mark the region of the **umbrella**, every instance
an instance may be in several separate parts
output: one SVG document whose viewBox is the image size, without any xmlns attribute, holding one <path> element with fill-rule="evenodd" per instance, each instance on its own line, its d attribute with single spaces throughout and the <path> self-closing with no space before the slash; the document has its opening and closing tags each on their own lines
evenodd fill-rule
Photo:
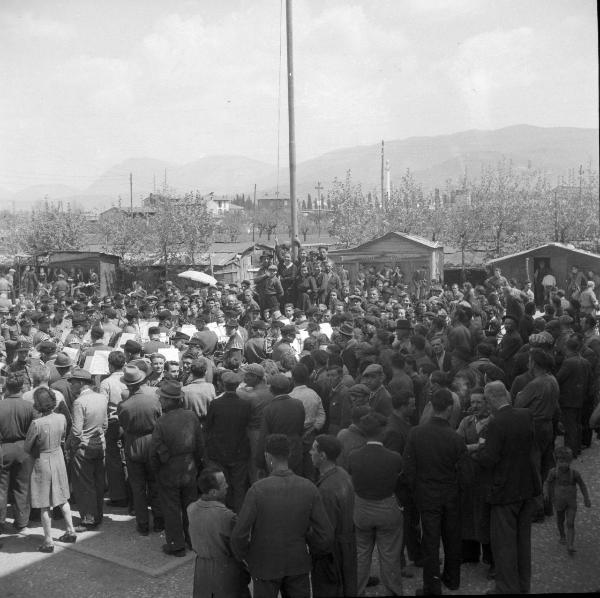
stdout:
<svg viewBox="0 0 600 598">
<path fill-rule="evenodd" d="M 215 286 L 217 284 L 217 280 L 213 277 L 205 273 L 200 271 L 189 270 L 178 274 L 178 277 L 191 280 L 203 284 Z"/>
</svg>

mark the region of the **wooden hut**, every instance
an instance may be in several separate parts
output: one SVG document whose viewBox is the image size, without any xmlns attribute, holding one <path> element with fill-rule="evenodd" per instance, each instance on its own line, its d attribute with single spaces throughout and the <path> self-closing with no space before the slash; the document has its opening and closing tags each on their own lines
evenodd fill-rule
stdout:
<svg viewBox="0 0 600 598">
<path fill-rule="evenodd" d="M 503 275 L 509 279 L 514 278 L 518 283 L 533 282 L 536 287 L 539 283 L 539 273 L 544 269 L 549 269 L 556 279 L 557 287 L 564 289 L 572 267 L 575 266 L 587 276 L 588 272 L 592 271 L 596 276 L 600 275 L 600 255 L 587 251 L 575 248 L 573 245 L 553 242 L 534 248 L 490 260 L 486 263 L 491 269 L 500 268 Z"/>
<path fill-rule="evenodd" d="M 119 265 L 120 258 L 115 255 L 98 252 L 86 251 L 68 250 L 66 251 L 58 251 L 49 253 L 46 259 L 42 261 L 41 256 L 36 256 L 36 260 L 39 265 L 45 264 L 50 268 L 61 269 L 67 272 L 72 268 L 80 268 L 84 273 L 85 280 L 87 281 L 90 270 L 93 270 L 98 276 L 100 284 L 100 296 L 115 294 L 116 275 L 116 271 Z"/>
<path fill-rule="evenodd" d="M 400 232 L 391 232 L 355 247 L 330 251 L 329 256 L 334 263 L 344 266 L 348 271 L 351 282 L 356 280 L 360 271 L 368 270 L 373 265 L 378 271 L 384 268 L 399 268 L 403 275 L 403 280 L 410 286 L 413 281 L 422 280 L 427 283 L 432 280 L 443 281 L 444 255 L 443 246 L 438 243 L 419 236 Z"/>
</svg>

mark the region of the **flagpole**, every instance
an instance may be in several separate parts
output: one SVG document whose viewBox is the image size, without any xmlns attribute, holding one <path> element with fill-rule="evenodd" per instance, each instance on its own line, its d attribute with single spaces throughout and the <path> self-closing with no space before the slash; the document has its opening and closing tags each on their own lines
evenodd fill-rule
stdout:
<svg viewBox="0 0 600 598">
<path fill-rule="evenodd" d="M 286 0 L 286 17 L 287 51 L 288 89 L 288 116 L 289 138 L 289 166 L 290 188 L 291 220 L 291 228 L 292 240 L 291 238 L 292 260 L 297 257 L 297 249 L 294 243 L 298 238 L 298 219 L 296 197 L 296 162 L 295 129 L 294 94 L 293 63 L 293 41 L 292 18 L 292 0 Z"/>
</svg>

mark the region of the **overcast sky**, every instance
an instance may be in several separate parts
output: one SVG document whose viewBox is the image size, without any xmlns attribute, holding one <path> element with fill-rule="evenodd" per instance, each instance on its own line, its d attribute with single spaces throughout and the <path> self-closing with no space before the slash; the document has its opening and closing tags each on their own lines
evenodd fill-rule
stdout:
<svg viewBox="0 0 600 598">
<path fill-rule="evenodd" d="M 129 157 L 149 157 L 183 164 L 209 154 L 238 154 L 275 164 L 277 157 L 278 81 L 280 38 L 280 0 L 0 0 L 0 187 L 11 190 L 46 181 L 84 187 L 105 169 Z M 598 127 L 596 0 L 294 0 L 297 153 L 300 161 L 337 148 L 406 137 L 449 133 L 473 128 L 490 129 L 521 123 L 545 126 Z M 281 157 L 287 161 L 285 31 L 283 27 Z"/>
</svg>

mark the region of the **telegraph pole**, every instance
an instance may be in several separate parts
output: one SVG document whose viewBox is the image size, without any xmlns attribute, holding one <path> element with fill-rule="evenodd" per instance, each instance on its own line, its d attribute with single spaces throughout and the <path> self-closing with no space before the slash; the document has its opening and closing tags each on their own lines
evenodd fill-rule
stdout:
<svg viewBox="0 0 600 598">
<path fill-rule="evenodd" d="M 321 236 L 321 193 L 320 193 L 323 188 L 320 182 L 319 180 L 315 188 L 317 192 L 317 196 L 318 218 L 318 237 L 320 240 Z"/>
<path fill-rule="evenodd" d="M 130 188 L 130 216 L 133 212 L 133 191 L 132 174 L 131 171 L 129 176 Z"/>
<path fill-rule="evenodd" d="M 297 258 L 297 249 L 294 242 L 298 237 L 298 219 L 296 197 L 296 163 L 295 130 L 294 93 L 293 64 L 293 41 L 292 18 L 292 0 L 286 0 L 286 16 L 287 50 L 288 88 L 288 117 L 289 139 L 289 165 L 290 187 L 291 218 L 292 238 L 291 246 L 293 259 Z"/>
</svg>

